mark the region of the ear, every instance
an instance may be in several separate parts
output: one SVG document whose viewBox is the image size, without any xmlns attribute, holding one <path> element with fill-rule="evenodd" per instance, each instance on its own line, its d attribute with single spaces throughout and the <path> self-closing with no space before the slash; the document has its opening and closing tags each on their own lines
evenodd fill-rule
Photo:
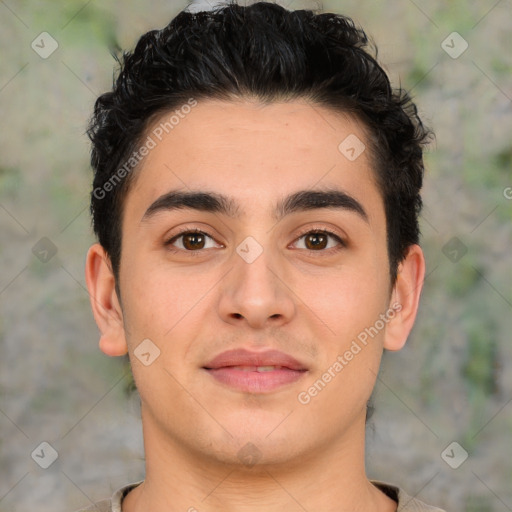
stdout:
<svg viewBox="0 0 512 512">
<path fill-rule="evenodd" d="M 397 279 L 394 286 L 390 306 L 390 310 L 395 311 L 395 315 L 391 317 L 386 327 L 384 346 L 385 349 L 394 351 L 399 350 L 405 345 L 408 336 L 413 326 L 416 316 L 425 273 L 425 259 L 421 248 L 417 245 L 413 245 L 409 247 L 406 257 L 399 266 Z"/>
<path fill-rule="evenodd" d="M 87 287 L 89 292 L 91 305 L 95 320 L 101 333 L 99 345 L 101 350 L 109 356 L 121 356 L 127 353 L 127 346 L 123 322 L 122 311 L 115 287 L 115 279 L 111 266 L 110 259 L 101 244 L 94 244 L 88 251 L 86 262 L 85 272 Z"/>
</svg>

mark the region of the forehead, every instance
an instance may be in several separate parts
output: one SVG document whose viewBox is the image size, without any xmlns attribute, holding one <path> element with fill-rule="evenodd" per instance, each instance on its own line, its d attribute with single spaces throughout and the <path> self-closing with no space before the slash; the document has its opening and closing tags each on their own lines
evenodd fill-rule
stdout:
<svg viewBox="0 0 512 512">
<path fill-rule="evenodd" d="M 243 215 L 246 207 L 261 208 L 266 198 L 284 197 L 292 191 L 325 188 L 348 190 L 354 195 L 378 198 L 378 193 L 366 148 L 364 126 L 355 118 L 300 100 L 265 105 L 248 100 L 230 101 L 200 101 L 193 107 L 164 114 L 149 127 L 145 136 L 151 138 L 153 146 L 136 172 L 135 179 L 128 196 L 135 196 L 130 200 L 150 204 L 167 190 L 211 190 L 237 197 Z"/>
</svg>

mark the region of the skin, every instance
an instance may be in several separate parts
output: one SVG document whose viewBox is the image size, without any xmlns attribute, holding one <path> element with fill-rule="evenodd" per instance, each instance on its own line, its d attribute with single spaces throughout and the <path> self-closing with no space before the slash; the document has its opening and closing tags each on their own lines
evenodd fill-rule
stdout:
<svg viewBox="0 0 512 512">
<path fill-rule="evenodd" d="M 99 244 L 92 245 L 87 257 L 86 276 L 94 315 L 101 332 L 100 349 L 111 357 L 129 352 L 141 401 L 146 460 L 146 480 L 125 498 L 122 509 L 127 512 L 218 511 L 395 511 L 397 505 L 367 480 L 364 465 L 365 408 L 375 383 L 383 349 L 400 350 L 414 323 L 425 270 L 422 250 L 414 244 L 400 265 L 397 283 L 390 283 L 384 205 L 369 160 L 368 149 L 351 162 L 337 148 L 350 133 L 365 141 L 364 127 L 355 119 L 300 100 L 266 105 L 247 100 L 228 102 L 203 100 L 148 154 L 136 175 L 125 202 L 122 229 L 123 241 L 118 298 L 108 256 Z M 274 347 L 306 363 L 309 371 L 300 380 L 268 393 L 249 393 L 231 389 L 215 381 L 202 367 L 222 351 L 241 347 L 256 351 Z M 158 197 L 175 190 L 216 192 L 232 197 L 244 214 L 238 218 L 187 209 L 161 211 L 143 220 L 146 210 Z M 274 205 L 284 197 L 300 190 L 319 190 L 339 189 L 356 199 L 367 213 L 367 220 L 347 209 L 319 209 L 295 212 L 276 222 L 272 215 Z M 402 309 L 306 406 L 297 400 L 298 393 L 308 389 L 350 346 L 353 340 L 398 301 Z M 165 244 L 183 227 L 200 229 L 206 233 L 204 249 L 186 250 L 183 237 L 174 241 L 174 247 Z M 141 363 L 133 351 L 147 337 L 160 349 L 160 355 L 149 367 Z M 252 264 L 242 259 L 235 249 L 250 235 L 264 250 Z M 317 232 L 331 228 L 346 242 L 343 247 L 332 237 L 319 249 L 302 230 Z M 249 442 L 258 462 L 249 466 L 239 454 Z"/>
</svg>

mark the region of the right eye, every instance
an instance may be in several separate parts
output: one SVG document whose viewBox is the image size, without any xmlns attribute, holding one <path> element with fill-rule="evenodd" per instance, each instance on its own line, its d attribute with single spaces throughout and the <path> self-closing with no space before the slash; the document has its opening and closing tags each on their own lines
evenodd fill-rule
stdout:
<svg viewBox="0 0 512 512">
<path fill-rule="evenodd" d="M 214 248 L 216 243 L 212 237 L 203 231 L 197 230 L 184 230 L 174 236 L 164 244 L 168 247 L 171 247 L 171 250 L 179 250 L 189 252 L 197 252 L 203 249 Z M 208 239 L 212 240 L 214 244 L 209 246 L 206 246 Z"/>
</svg>

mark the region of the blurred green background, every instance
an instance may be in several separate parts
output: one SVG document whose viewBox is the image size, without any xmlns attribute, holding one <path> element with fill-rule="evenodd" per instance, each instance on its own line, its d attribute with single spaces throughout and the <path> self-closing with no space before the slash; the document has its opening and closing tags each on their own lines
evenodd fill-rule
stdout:
<svg viewBox="0 0 512 512">
<path fill-rule="evenodd" d="M 512 272 L 511 268 L 512 172 L 512 71 L 511 2 L 493 0 L 480 2 L 395 0 L 386 2 L 323 1 L 323 9 L 349 15 L 374 38 L 380 57 L 394 84 L 411 90 L 424 121 L 435 130 L 437 139 L 426 156 L 425 206 L 421 223 L 428 268 L 419 319 L 405 349 L 385 355 L 375 395 L 375 413 L 369 424 L 367 461 L 369 477 L 398 483 L 412 495 L 447 509 L 484 512 L 512 510 Z M 132 47 L 143 32 L 164 26 L 188 1 L 26 1 L 0 0 L 0 261 L 0 512 L 74 510 L 106 496 L 120 486 L 143 477 L 143 454 L 137 395 L 130 393 L 126 362 L 105 357 L 97 348 L 98 332 L 90 311 L 83 270 L 86 251 L 93 240 L 88 212 L 88 197 L 92 174 L 88 162 L 89 144 L 84 132 L 95 98 L 111 86 L 114 64 L 110 49 Z M 38 445 L 45 440 L 58 451 L 58 459 L 46 470 L 35 463 Z M 59 47 L 45 59 L 32 48 L 47 31 Z M 456 441 L 470 456 L 457 469 L 453 469 L 463 453 L 457 446 L 451 459 L 443 450 Z M 296 10 L 316 3 L 297 0 L 280 3 Z M 455 59 L 452 54 L 462 44 L 452 33 L 457 32 L 469 47 Z"/>
</svg>

